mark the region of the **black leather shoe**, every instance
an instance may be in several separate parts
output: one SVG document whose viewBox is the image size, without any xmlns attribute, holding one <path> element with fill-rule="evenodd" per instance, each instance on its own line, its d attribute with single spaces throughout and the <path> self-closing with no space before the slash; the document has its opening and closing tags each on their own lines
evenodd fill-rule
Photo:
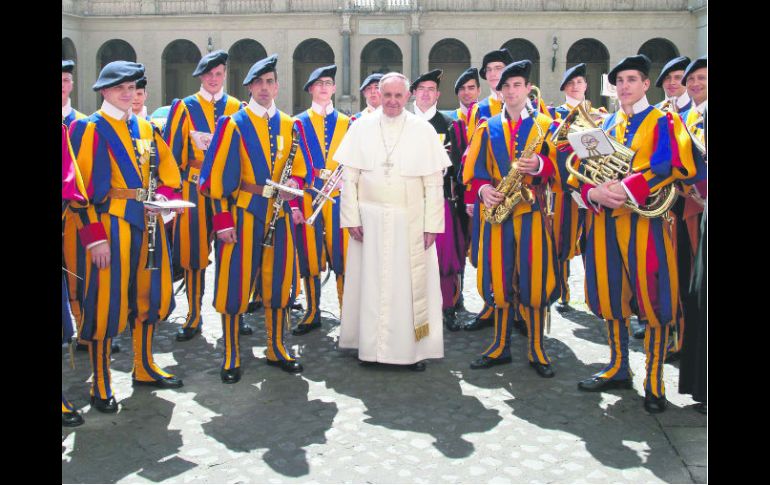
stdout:
<svg viewBox="0 0 770 485">
<path fill-rule="evenodd" d="M 525 321 L 521 320 L 513 320 L 512 325 L 513 323 L 513 328 L 517 330 L 519 334 L 523 336 L 527 336 L 528 334 L 526 323 Z"/>
<path fill-rule="evenodd" d="M 465 325 L 463 329 L 467 331 L 476 331 L 486 327 L 492 327 L 494 324 L 494 317 L 486 318 L 488 319 L 483 319 L 476 317 L 473 321 Z"/>
<path fill-rule="evenodd" d="M 570 303 L 561 303 L 556 305 L 556 310 L 561 314 L 570 312 L 575 309 L 568 304 Z"/>
<path fill-rule="evenodd" d="M 292 305 L 291 308 L 291 310 L 303 310 L 303 307 L 301 303 L 295 301 Z"/>
<path fill-rule="evenodd" d="M 200 333 L 200 325 L 195 328 L 182 328 L 178 329 L 176 336 L 176 341 L 188 341 L 195 337 L 196 335 Z"/>
<path fill-rule="evenodd" d="M 368 361 L 360 360 L 360 358 L 358 362 L 360 366 L 365 367 L 370 367 L 375 366 L 379 363 L 372 361 Z"/>
<path fill-rule="evenodd" d="M 82 416 L 76 411 L 72 412 L 62 412 L 62 427 L 76 427 L 84 424 L 84 420 Z"/>
<path fill-rule="evenodd" d="M 122 350 L 121 349 L 119 344 L 115 342 L 112 342 L 111 347 L 111 353 L 113 354 L 118 353 Z M 79 342 L 76 346 L 76 350 L 79 351 L 88 352 L 89 348 L 89 346 L 85 344 L 81 344 Z"/>
<path fill-rule="evenodd" d="M 408 369 L 415 372 L 421 372 L 426 370 L 426 366 L 425 362 L 421 361 L 416 363 L 408 365 L 407 366 Z"/>
<path fill-rule="evenodd" d="M 665 396 L 660 397 L 656 397 L 651 394 L 646 394 L 644 402 L 644 409 L 650 413 L 655 414 L 664 412 L 666 407 L 666 400 Z"/>
<path fill-rule="evenodd" d="M 118 406 L 114 396 L 107 399 L 103 399 L 91 396 L 90 400 L 92 407 L 103 413 L 114 413 L 118 411 Z"/>
<path fill-rule="evenodd" d="M 291 361 L 283 361 L 285 360 L 277 361 L 267 360 L 267 364 L 271 366 L 278 367 L 282 370 L 289 373 L 299 373 L 303 371 L 303 367 L 297 360 Z"/>
<path fill-rule="evenodd" d="M 462 297 L 458 299 L 457 303 L 453 307 L 456 313 L 457 312 L 466 311 L 466 309 L 464 306 L 464 302 Z"/>
<path fill-rule="evenodd" d="M 541 377 L 546 378 L 551 378 L 555 376 L 554 372 L 549 364 L 543 364 L 536 362 L 529 362 L 530 366 L 532 366 Z"/>
<path fill-rule="evenodd" d="M 679 351 L 675 352 L 672 352 L 668 353 L 664 362 L 669 363 L 674 362 L 680 360 L 681 355 Z"/>
<path fill-rule="evenodd" d="M 155 387 L 161 389 L 166 389 L 179 388 L 183 387 L 183 381 L 175 376 L 171 376 L 166 378 L 158 380 L 148 381 L 140 381 L 132 378 L 132 386 L 144 386 Z"/>
<path fill-rule="evenodd" d="M 632 337 L 636 339 L 644 339 L 645 335 L 646 327 L 647 322 L 644 320 L 640 320 L 638 324 L 635 328 L 632 328 Z"/>
<path fill-rule="evenodd" d="M 321 328 L 321 324 L 320 319 L 319 321 L 313 322 L 309 324 L 299 324 L 291 331 L 292 335 L 298 336 L 306 334 L 315 329 Z"/>
<path fill-rule="evenodd" d="M 232 369 L 222 369 L 220 372 L 220 376 L 223 383 L 228 384 L 233 384 L 239 382 L 241 378 L 241 371 L 240 366 Z"/>
<path fill-rule="evenodd" d="M 511 363 L 513 358 L 509 356 L 502 358 L 490 358 L 486 356 L 483 356 L 471 362 L 470 367 L 472 369 L 478 369 L 487 368 L 498 365 Z"/>
<path fill-rule="evenodd" d="M 446 329 L 452 332 L 458 331 L 462 328 L 460 324 L 456 321 L 456 314 L 455 309 L 451 307 L 443 311 L 443 322 Z"/>
<path fill-rule="evenodd" d="M 253 334 L 253 330 L 251 326 L 243 322 L 242 321 L 239 325 L 239 334 L 242 335 L 251 335 Z"/>
<path fill-rule="evenodd" d="M 616 388 L 629 389 L 633 388 L 633 382 L 631 377 L 626 379 L 616 380 L 594 376 L 579 382 L 577 386 L 579 390 L 590 392 L 598 392 Z"/>
<path fill-rule="evenodd" d="M 263 308 L 264 306 L 262 302 L 261 301 L 257 302 L 253 301 L 248 304 L 247 308 L 246 313 L 254 313 Z"/>
</svg>

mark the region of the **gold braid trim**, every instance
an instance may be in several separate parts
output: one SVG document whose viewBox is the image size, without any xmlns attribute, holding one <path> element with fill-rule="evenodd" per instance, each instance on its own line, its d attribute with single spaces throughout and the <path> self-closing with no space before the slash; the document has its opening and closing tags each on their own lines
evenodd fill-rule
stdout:
<svg viewBox="0 0 770 485">
<path fill-rule="evenodd" d="M 428 322 L 425 322 L 425 323 L 415 327 L 415 336 L 417 341 L 429 335 L 429 326 Z"/>
</svg>

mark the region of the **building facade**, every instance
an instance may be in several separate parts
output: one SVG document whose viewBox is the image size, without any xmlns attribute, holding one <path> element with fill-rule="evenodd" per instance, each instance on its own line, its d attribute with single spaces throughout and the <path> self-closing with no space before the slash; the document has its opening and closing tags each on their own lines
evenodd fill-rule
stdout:
<svg viewBox="0 0 770 485">
<path fill-rule="evenodd" d="M 301 90 L 310 72 L 317 67 L 334 63 L 338 65 L 335 105 L 345 112 L 357 112 L 363 103 L 357 86 L 371 72 L 399 71 L 411 78 L 432 68 L 443 68 L 441 110 L 457 106 L 452 87 L 459 73 L 470 66 L 480 67 L 484 53 L 506 46 L 515 59 L 530 58 L 535 64 L 532 77 L 546 101 L 560 104 L 563 100 L 558 88 L 565 69 L 579 62 L 588 63 L 589 97 L 595 104 L 607 104 L 600 94 L 600 77 L 625 56 L 644 53 L 653 60 L 652 81 L 670 58 L 680 55 L 696 57 L 707 53 L 708 2 L 703 0 L 204 0 L 62 0 L 62 57 L 76 59 L 74 106 L 87 114 L 96 110 L 101 100 L 90 88 L 102 67 L 116 58 L 141 62 L 146 66 L 149 111 L 196 91 L 200 83 L 190 76 L 201 55 L 220 48 L 230 52 L 227 92 L 244 100 L 249 98 L 242 79 L 255 60 L 278 53 L 279 108 L 293 114 L 309 107 L 310 97 Z M 652 87 L 648 97 L 652 103 L 663 98 L 662 90 Z"/>
</svg>

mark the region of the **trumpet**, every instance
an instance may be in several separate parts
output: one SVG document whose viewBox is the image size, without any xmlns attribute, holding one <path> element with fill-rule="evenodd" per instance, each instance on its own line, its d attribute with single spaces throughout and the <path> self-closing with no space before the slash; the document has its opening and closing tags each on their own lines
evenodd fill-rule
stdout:
<svg viewBox="0 0 770 485">
<path fill-rule="evenodd" d="M 610 136 L 609 137 L 614 153 L 604 156 L 600 155 L 580 159 L 576 170 L 573 165 L 577 152 L 571 153 L 566 161 L 566 168 L 569 173 L 582 182 L 597 185 L 613 180 L 620 180 L 630 174 L 632 162 L 635 152 Z M 636 206 L 628 200 L 623 205 L 644 217 L 651 218 L 661 216 L 671 208 L 678 196 L 672 183 L 648 195 L 652 200 L 650 204 Z M 566 137 L 561 129 L 566 127 L 571 133 L 585 131 L 579 128 L 598 128 L 587 112 L 584 104 L 579 104 L 565 119 L 565 121 L 554 136 L 559 135 Z M 566 123 L 572 117 L 574 121 Z M 575 109 L 578 113 L 572 116 Z"/>
<path fill-rule="evenodd" d="M 313 199 L 312 204 L 314 211 L 310 217 L 305 222 L 309 225 L 313 225 L 313 224 L 328 200 L 332 204 L 336 203 L 331 196 L 331 195 L 337 187 L 342 178 L 342 172 L 343 166 L 340 164 L 331 172 L 326 169 L 322 170 L 322 175 L 328 174 L 326 181 L 320 190 L 314 188 L 312 189 L 317 193 Z"/>
</svg>

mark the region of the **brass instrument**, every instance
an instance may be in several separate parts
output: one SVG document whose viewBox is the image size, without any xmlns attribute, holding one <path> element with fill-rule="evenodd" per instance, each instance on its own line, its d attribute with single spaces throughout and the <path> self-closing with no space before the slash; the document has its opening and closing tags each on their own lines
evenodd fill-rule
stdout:
<svg viewBox="0 0 770 485">
<path fill-rule="evenodd" d="M 282 210 L 284 201 L 279 197 L 279 190 L 273 190 L 270 195 L 274 198 L 273 205 L 273 214 L 267 230 L 263 239 L 263 246 L 268 247 L 273 247 L 275 229 L 279 214 Z M 278 183 L 279 187 L 284 186 L 291 175 L 293 162 L 299 145 L 299 132 L 296 124 L 292 131 L 292 142 L 287 160 L 285 164 Z"/>
<path fill-rule="evenodd" d="M 580 160 L 578 170 L 573 167 L 574 158 L 578 155 L 574 152 L 566 159 L 566 168 L 569 173 L 582 182 L 597 185 L 613 180 L 620 180 L 631 173 L 632 162 L 635 152 L 610 136 L 609 139 L 614 151 L 611 155 L 588 157 Z M 652 199 L 651 203 L 637 206 L 629 201 L 624 202 L 624 206 L 645 217 L 652 218 L 660 216 L 669 210 L 676 200 L 677 194 L 672 183 L 648 195 L 648 199 Z M 567 134 L 562 132 L 564 128 L 570 133 L 582 131 L 585 129 L 598 127 L 591 118 L 584 104 L 580 104 L 571 111 L 554 136 L 560 135 L 566 138 Z M 568 123 L 572 116 L 573 121 Z M 572 115 L 577 109 L 577 114 Z"/>
<path fill-rule="evenodd" d="M 706 146 L 700 138 L 694 131 L 697 125 L 703 121 L 704 119 L 702 114 L 699 114 L 698 118 L 694 122 L 689 125 L 685 125 L 687 131 L 691 138 L 693 144 L 700 153 L 705 156 L 706 154 Z"/>
<path fill-rule="evenodd" d="M 674 98 L 669 98 L 664 101 L 660 108 L 663 112 L 667 113 L 670 112 L 676 114 L 678 114 L 677 97 L 672 97 Z"/>
<path fill-rule="evenodd" d="M 531 103 L 534 110 L 539 112 L 540 108 L 541 92 L 538 86 L 534 85 L 531 86 L 531 90 L 528 96 L 529 100 Z"/>
<path fill-rule="evenodd" d="M 317 193 L 313 199 L 312 204 L 314 211 L 310 217 L 305 222 L 309 225 L 313 224 L 328 200 L 332 204 L 336 203 L 331 196 L 331 195 L 337 187 L 342 178 L 343 165 L 339 164 L 334 171 L 329 171 L 325 169 L 329 174 L 322 188 L 319 190 L 313 188 Z"/>
<path fill-rule="evenodd" d="M 500 224 L 510 216 L 515 206 L 523 201 L 532 205 L 535 199 L 532 189 L 528 187 L 524 184 L 524 174 L 518 170 L 517 165 L 518 160 L 522 158 L 530 158 L 545 139 L 546 133 L 539 125 L 534 115 L 535 110 L 530 110 L 530 115 L 533 117 L 534 125 L 538 132 L 538 137 L 525 147 L 520 157 L 512 161 L 510 170 L 496 186 L 495 190 L 505 195 L 504 200 L 498 205 L 493 208 L 484 207 L 482 214 L 486 221 L 495 224 Z"/>
</svg>

